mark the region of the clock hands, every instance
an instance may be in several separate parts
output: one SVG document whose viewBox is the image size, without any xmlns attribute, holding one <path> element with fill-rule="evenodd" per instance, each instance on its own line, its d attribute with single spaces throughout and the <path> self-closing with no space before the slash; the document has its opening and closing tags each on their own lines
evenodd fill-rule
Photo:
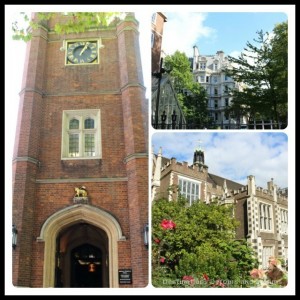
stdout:
<svg viewBox="0 0 300 300">
<path fill-rule="evenodd" d="M 68 60 L 67 64 L 88 64 L 93 63 L 96 61 L 98 64 L 98 60 L 97 45 L 98 45 L 97 41 L 80 41 L 76 42 L 70 42 L 67 47 L 67 60 Z"/>
<path fill-rule="evenodd" d="M 89 43 L 89 42 L 87 42 L 84 47 L 81 51 L 79 55 L 80 57 L 87 48 Z"/>
</svg>

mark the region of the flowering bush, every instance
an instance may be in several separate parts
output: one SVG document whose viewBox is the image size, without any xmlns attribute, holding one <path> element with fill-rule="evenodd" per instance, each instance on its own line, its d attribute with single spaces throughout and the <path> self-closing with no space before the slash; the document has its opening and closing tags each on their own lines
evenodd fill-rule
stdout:
<svg viewBox="0 0 300 300">
<path fill-rule="evenodd" d="M 193 286 L 195 282 L 195 278 L 194 280 L 193 276 L 192 276 L 187 275 L 183 276 L 182 280 L 184 281 L 182 282 L 186 282 L 190 285 Z"/>
<path fill-rule="evenodd" d="M 257 287 L 269 288 L 270 287 L 282 287 L 286 286 L 288 282 L 287 279 L 287 271 L 283 269 L 280 260 L 275 258 L 276 257 L 270 257 L 269 260 L 268 270 L 257 269 L 253 269 L 250 273 L 250 275 L 253 280 L 253 285 Z"/>
<path fill-rule="evenodd" d="M 250 271 L 250 274 L 251 278 L 256 279 L 263 279 L 265 275 L 264 271 L 261 269 L 255 269 L 257 268 L 253 269 L 254 270 Z"/>
<path fill-rule="evenodd" d="M 247 241 L 235 240 L 235 230 L 238 222 L 232 218 L 232 208 L 218 205 L 217 204 L 207 205 L 201 201 L 195 202 L 190 206 L 187 203 L 186 199 L 180 198 L 176 201 L 169 201 L 166 199 L 154 200 L 152 208 L 152 284 L 156 287 L 204 288 L 245 287 L 251 282 L 250 272 L 256 265 L 256 260 L 253 255 L 253 250 L 248 246 Z"/>
<path fill-rule="evenodd" d="M 212 288 L 223 288 L 227 287 L 225 282 L 224 281 L 220 279 L 214 280 L 210 280 L 207 274 L 205 272 L 202 277 L 198 278 L 194 278 L 193 276 L 189 275 L 187 275 L 183 276 L 181 281 L 180 282 L 181 286 L 188 287 L 192 287 L 199 288 L 197 287 Z"/>
</svg>

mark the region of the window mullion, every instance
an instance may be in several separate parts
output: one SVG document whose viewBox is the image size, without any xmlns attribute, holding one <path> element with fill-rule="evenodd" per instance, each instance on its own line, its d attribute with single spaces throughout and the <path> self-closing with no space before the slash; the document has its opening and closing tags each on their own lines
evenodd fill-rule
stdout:
<svg viewBox="0 0 300 300">
<path fill-rule="evenodd" d="M 83 146 L 84 141 L 83 134 L 83 118 L 84 117 L 80 116 L 79 132 L 79 156 L 81 157 L 85 156 L 83 154 L 84 149 Z"/>
</svg>

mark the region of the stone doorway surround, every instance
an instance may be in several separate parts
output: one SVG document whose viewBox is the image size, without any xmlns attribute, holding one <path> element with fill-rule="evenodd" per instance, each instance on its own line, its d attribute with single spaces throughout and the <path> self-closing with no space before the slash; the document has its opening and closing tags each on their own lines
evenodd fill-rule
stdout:
<svg viewBox="0 0 300 300">
<path fill-rule="evenodd" d="M 105 211 L 89 205 L 78 204 L 63 209 L 55 213 L 48 218 L 43 225 L 40 232 L 40 235 L 37 239 L 38 242 L 44 242 L 44 257 L 43 280 L 43 287 L 55 287 L 55 264 L 56 240 L 60 232 L 64 229 L 72 225 L 82 222 L 98 227 L 104 231 L 107 234 L 108 240 L 109 270 L 109 285 L 111 288 L 115 288 L 119 287 L 118 278 L 118 241 L 122 241 L 126 239 L 123 235 L 120 225 L 116 219 L 112 215 Z"/>
</svg>

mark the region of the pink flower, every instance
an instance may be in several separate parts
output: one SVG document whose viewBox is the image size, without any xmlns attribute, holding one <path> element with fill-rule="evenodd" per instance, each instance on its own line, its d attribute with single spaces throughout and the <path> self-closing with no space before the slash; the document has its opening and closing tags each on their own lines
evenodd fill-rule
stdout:
<svg viewBox="0 0 300 300">
<path fill-rule="evenodd" d="M 260 269 L 252 269 L 254 270 L 250 271 L 250 276 L 254 279 L 262 279 L 264 276 L 264 271 Z"/>
<path fill-rule="evenodd" d="M 193 285 L 195 280 L 194 279 L 193 277 L 189 275 L 184 275 L 186 276 L 183 276 L 182 280 L 185 281 L 189 282 L 190 285 Z"/>
<path fill-rule="evenodd" d="M 158 244 L 160 243 L 160 240 L 157 238 L 155 238 L 154 241 L 157 245 Z"/>
<path fill-rule="evenodd" d="M 161 223 L 161 227 L 164 229 L 175 229 L 176 225 L 172 220 L 168 220 L 164 219 Z"/>
<path fill-rule="evenodd" d="M 216 284 L 215 282 L 214 286 L 217 286 L 222 288 L 225 288 L 225 284 L 220 280 L 216 280 Z"/>
<path fill-rule="evenodd" d="M 277 266 L 279 262 L 275 257 L 270 257 L 269 260 L 269 264 L 275 266 Z"/>
<path fill-rule="evenodd" d="M 161 264 L 165 263 L 165 258 L 163 257 L 160 258 L 160 263 L 163 263 Z"/>
</svg>

